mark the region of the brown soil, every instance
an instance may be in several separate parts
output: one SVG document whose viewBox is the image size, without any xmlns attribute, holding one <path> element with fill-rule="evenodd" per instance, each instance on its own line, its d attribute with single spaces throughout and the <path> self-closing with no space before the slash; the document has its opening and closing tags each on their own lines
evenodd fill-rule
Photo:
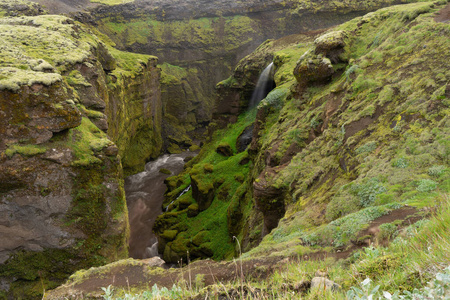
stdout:
<svg viewBox="0 0 450 300">
<path fill-rule="evenodd" d="M 406 227 L 418 221 L 424 217 L 417 214 L 418 212 L 416 208 L 412 207 L 406 207 L 399 209 L 395 210 L 386 215 L 379 218 L 371 222 L 368 228 L 360 232 L 358 238 L 367 237 L 362 244 L 363 246 L 367 246 L 376 241 L 377 235 L 380 230 L 380 225 L 393 222 L 399 220 L 404 220 L 400 225 L 399 223 L 398 229 Z M 388 240 L 378 240 L 377 242 L 386 247 L 389 242 Z"/>
<path fill-rule="evenodd" d="M 89 294 L 99 296 L 104 292 L 100 288 L 112 285 L 117 289 L 128 289 L 133 287 L 150 288 L 155 284 L 161 287 L 171 288 L 174 284 L 178 284 L 184 279 L 185 283 L 194 282 L 197 275 L 202 276 L 205 287 L 217 283 L 236 282 L 240 281 L 240 274 L 245 274 L 246 281 L 250 278 L 262 280 L 274 272 L 283 268 L 286 263 L 305 260 L 320 260 L 328 258 L 346 259 L 355 251 L 369 245 L 375 240 L 381 224 L 393 222 L 397 220 L 403 220 L 398 228 L 405 227 L 423 218 L 414 207 L 405 207 L 396 210 L 371 222 L 368 228 L 360 233 L 358 237 L 368 237 L 363 241 L 354 243 L 346 248 L 337 249 L 333 252 L 327 252 L 323 251 L 307 254 L 300 257 L 264 257 L 241 261 L 223 262 L 217 262 L 209 260 L 196 261 L 183 268 L 171 268 L 157 272 L 147 265 L 148 260 L 135 260 L 135 265 L 125 264 L 110 268 L 106 271 L 85 276 L 82 281 L 62 286 L 46 295 L 46 299 L 65 299 L 68 295 L 77 296 Z"/>
<path fill-rule="evenodd" d="M 450 4 L 446 4 L 448 5 L 444 7 L 444 8 L 439 11 L 434 19 L 437 22 L 441 22 L 446 23 L 450 22 Z"/>
<path fill-rule="evenodd" d="M 345 141 L 350 137 L 354 135 L 360 131 L 365 129 L 371 124 L 378 119 L 381 114 L 383 113 L 383 109 L 382 108 L 378 106 L 375 111 L 374 115 L 372 116 L 364 117 L 345 126 L 345 134 L 344 139 Z"/>
</svg>

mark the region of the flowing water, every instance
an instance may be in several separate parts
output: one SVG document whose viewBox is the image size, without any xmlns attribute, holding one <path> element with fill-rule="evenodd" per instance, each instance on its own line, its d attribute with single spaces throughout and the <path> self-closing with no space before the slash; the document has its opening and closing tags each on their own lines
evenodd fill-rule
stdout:
<svg viewBox="0 0 450 300">
<path fill-rule="evenodd" d="M 275 85 L 273 80 L 273 76 L 274 66 L 272 61 L 265 69 L 264 69 L 259 78 L 256 86 L 249 103 L 249 107 L 250 109 L 254 107 L 259 104 L 260 101 L 266 97 L 269 92 L 273 89 Z"/>
<path fill-rule="evenodd" d="M 157 239 L 152 231 L 153 225 L 158 215 L 162 214 L 162 205 L 166 188 L 164 181 L 167 177 L 179 174 L 183 169 L 185 157 L 194 156 L 197 154 L 189 151 L 180 154 L 164 155 L 154 161 L 147 163 L 143 172 L 130 176 L 125 179 L 125 189 L 129 214 L 130 230 L 130 257 L 138 259 L 153 257 L 158 255 L 157 248 Z M 171 175 L 165 174 L 158 171 L 163 168 L 172 171 Z"/>
</svg>

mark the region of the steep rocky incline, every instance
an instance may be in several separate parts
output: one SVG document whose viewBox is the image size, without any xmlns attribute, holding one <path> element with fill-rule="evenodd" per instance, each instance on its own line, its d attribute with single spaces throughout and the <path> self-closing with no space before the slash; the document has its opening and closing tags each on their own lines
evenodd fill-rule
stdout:
<svg viewBox="0 0 450 300">
<path fill-rule="evenodd" d="M 148 158 L 158 156 L 161 149 L 161 101 L 159 87 L 159 71 L 155 57 L 119 52 L 103 42 L 86 27 L 66 17 L 53 15 L 0 17 L 0 138 L 0 283 L 0 297 L 25 298 L 40 298 L 43 290 L 54 287 L 77 269 L 102 264 L 128 256 L 128 217 L 123 185 L 123 166 L 127 172 L 139 170 Z M 37 11 L 23 0 L 0 6 L 0 15 L 18 15 L 22 12 Z"/>
</svg>

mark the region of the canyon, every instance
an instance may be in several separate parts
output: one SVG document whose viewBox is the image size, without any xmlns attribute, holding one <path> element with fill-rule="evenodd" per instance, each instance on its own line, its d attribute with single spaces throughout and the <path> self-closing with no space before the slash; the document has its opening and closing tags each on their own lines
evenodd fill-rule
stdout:
<svg viewBox="0 0 450 300">
<path fill-rule="evenodd" d="M 449 38 L 447 1 L 425 2 L 397 5 L 412 1 L 224 1 L 124 1 L 116 4 L 49 0 L 0 0 L 0 144 L 0 298 L 42 298 L 43 290 L 55 289 L 77 270 L 103 266 L 128 257 L 143 258 L 159 254 L 168 265 L 200 259 L 230 260 L 243 250 L 243 258 L 275 261 L 321 251 L 335 253 L 384 240 L 377 226 L 375 234 L 364 232 L 372 221 L 392 215 L 398 231 L 422 219 L 435 200 L 448 194 L 448 102 L 450 98 L 449 68 L 445 53 Z M 154 236 L 140 235 L 131 227 L 131 240 L 141 240 L 151 254 L 129 253 L 130 225 L 141 223 L 134 217 L 144 210 L 130 193 L 132 178 L 164 153 L 175 155 L 188 150 L 200 153 L 169 177 L 167 170 L 159 170 L 168 191 L 160 190 L 162 215 L 152 217 Z M 273 89 L 266 90 L 260 104 L 250 104 L 260 73 L 273 62 Z M 65 297 L 63 285 L 48 297 Z M 123 268 L 136 268 L 141 262 L 129 262 Z M 76 275 L 67 284 L 80 284 Z M 101 286 L 89 291 L 98 294 Z"/>
</svg>

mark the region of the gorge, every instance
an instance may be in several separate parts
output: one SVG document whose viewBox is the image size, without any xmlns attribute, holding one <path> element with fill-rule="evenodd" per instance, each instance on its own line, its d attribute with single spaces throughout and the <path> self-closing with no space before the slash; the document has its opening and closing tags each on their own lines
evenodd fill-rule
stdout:
<svg viewBox="0 0 450 300">
<path fill-rule="evenodd" d="M 448 264 L 448 226 L 450 69 L 448 57 L 450 30 L 448 1 L 224 1 L 146 1 L 0 0 L 0 299 L 52 299 L 102 297 L 110 284 L 119 297 L 131 290 L 141 297 L 155 284 L 170 289 L 175 282 L 183 289 L 181 298 L 255 298 L 284 299 L 293 292 L 296 298 L 320 299 L 326 295 L 312 288 L 314 277 L 331 279 L 341 286 L 339 293 L 326 296 L 338 300 L 367 277 L 377 282 L 383 290 L 405 292 L 422 287 Z M 253 96 L 264 73 L 271 78 L 261 96 Z M 188 269 L 163 269 L 171 265 L 183 266 L 189 261 Z M 241 274 L 231 260 L 239 256 Z"/>
</svg>

